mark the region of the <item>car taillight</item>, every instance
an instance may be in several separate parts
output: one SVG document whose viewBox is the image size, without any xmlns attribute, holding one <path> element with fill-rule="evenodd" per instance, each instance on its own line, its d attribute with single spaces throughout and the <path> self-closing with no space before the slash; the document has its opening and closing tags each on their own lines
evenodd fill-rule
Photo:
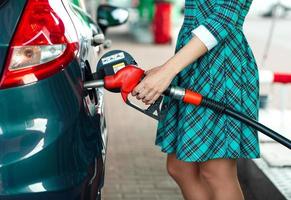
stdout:
<svg viewBox="0 0 291 200">
<path fill-rule="evenodd" d="M 73 59 L 77 52 L 78 46 L 78 41 L 75 29 L 68 14 L 60 0 L 28 0 L 10 46 L 3 75 L 0 84 L 0 88 L 6 88 L 18 86 L 35 82 L 48 77 L 62 70 Z"/>
</svg>

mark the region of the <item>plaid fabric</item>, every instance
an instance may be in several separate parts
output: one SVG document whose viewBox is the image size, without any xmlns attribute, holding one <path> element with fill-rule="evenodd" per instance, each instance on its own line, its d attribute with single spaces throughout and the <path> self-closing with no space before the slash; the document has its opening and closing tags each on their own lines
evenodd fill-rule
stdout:
<svg viewBox="0 0 291 200">
<path fill-rule="evenodd" d="M 203 95 L 224 103 L 233 108 L 255 119 L 258 118 L 259 83 L 256 62 L 251 50 L 243 33 L 242 26 L 252 0 L 186 0 L 185 7 L 185 16 L 183 25 L 178 36 L 176 52 L 186 44 L 191 38 L 191 31 L 202 24 L 215 36 L 218 41 L 218 45 L 178 74 L 173 81 L 171 85 L 176 85 L 197 91 Z M 168 153 L 176 153 L 178 159 L 188 162 L 201 162 L 217 158 L 256 158 L 260 156 L 257 132 L 236 120 L 225 115 L 214 113 L 212 110 L 187 104 L 165 97 L 162 107 L 162 112 L 165 112 L 165 118 L 159 122 L 157 133 L 156 144 L 160 146 L 162 151 Z"/>
</svg>

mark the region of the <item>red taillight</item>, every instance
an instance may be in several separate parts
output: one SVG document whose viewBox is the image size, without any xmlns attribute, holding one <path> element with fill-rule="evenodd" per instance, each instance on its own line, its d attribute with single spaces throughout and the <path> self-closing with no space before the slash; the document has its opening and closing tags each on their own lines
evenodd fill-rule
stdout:
<svg viewBox="0 0 291 200">
<path fill-rule="evenodd" d="M 35 82 L 48 77 L 62 70 L 74 57 L 78 48 L 78 42 L 75 29 L 61 1 L 53 0 L 28 0 L 27 4 L 18 26 L 11 43 L 2 79 L 0 83 L 0 88 L 5 88 L 17 86 Z"/>
</svg>

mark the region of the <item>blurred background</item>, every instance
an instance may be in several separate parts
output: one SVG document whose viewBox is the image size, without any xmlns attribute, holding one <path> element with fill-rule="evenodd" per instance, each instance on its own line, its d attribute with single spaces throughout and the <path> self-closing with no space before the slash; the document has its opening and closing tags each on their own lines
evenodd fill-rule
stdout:
<svg viewBox="0 0 291 200">
<path fill-rule="evenodd" d="M 176 185 L 167 175 L 165 165 L 165 157 L 154 144 L 157 122 L 124 105 L 119 94 L 106 93 L 106 114 L 109 133 L 109 139 L 105 187 L 103 196 L 105 200 L 132 199 L 147 199 L 172 200 L 183 199 Z M 283 135 L 291 140 L 290 124 L 291 120 L 291 86 L 287 83 L 276 83 L 268 77 L 275 75 L 288 77 L 291 73 L 291 0 L 254 0 L 248 16 L 244 25 L 244 32 L 253 51 L 260 70 L 261 88 L 261 100 L 260 121 Z M 122 49 L 133 55 L 141 68 L 148 69 L 163 64 L 174 52 L 178 32 L 183 20 L 183 11 L 184 1 L 173 0 L 158 2 L 151 0 L 85 0 L 80 2 L 92 17 L 96 20 L 96 11 L 99 4 L 109 4 L 129 9 L 130 14 L 128 22 L 121 27 L 111 28 L 106 31 L 107 47 L 104 52 L 114 49 Z M 291 160 L 290 151 L 260 134 L 262 158 L 251 161 L 240 161 L 239 170 L 240 180 L 247 199 L 291 199 Z"/>
</svg>

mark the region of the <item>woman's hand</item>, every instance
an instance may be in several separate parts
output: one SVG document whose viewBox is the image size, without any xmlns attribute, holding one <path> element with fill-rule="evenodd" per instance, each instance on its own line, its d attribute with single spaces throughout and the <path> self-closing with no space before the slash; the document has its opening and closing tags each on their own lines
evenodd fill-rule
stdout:
<svg viewBox="0 0 291 200">
<path fill-rule="evenodd" d="M 146 76 L 141 82 L 138 86 L 136 86 L 132 93 L 133 96 L 136 96 L 137 99 L 142 99 L 145 104 L 153 104 L 159 97 L 168 87 L 175 76 L 177 74 L 190 64 L 192 63 L 207 52 L 207 48 L 205 45 L 198 37 L 194 36 L 190 41 L 171 58 L 162 66 L 154 68 L 146 72 Z"/>
<path fill-rule="evenodd" d="M 154 68 L 150 70 L 145 73 L 146 75 L 144 79 L 138 84 L 132 92 L 133 97 L 135 95 L 138 100 L 142 99 L 142 100 L 146 105 L 153 104 L 169 86 L 175 76 L 175 73 L 174 73 L 170 70 L 164 66 L 160 66 Z"/>
</svg>

